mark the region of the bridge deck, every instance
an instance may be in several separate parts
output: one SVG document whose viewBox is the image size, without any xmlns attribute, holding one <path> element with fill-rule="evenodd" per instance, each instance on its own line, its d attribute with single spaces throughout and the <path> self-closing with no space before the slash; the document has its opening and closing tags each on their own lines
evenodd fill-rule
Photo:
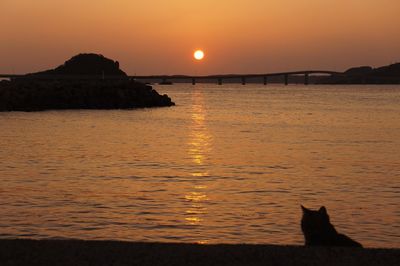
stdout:
<svg viewBox="0 0 400 266">
<path fill-rule="evenodd" d="M 255 78 L 264 78 L 264 84 L 267 84 L 267 78 L 269 77 L 284 76 L 284 83 L 287 85 L 289 81 L 289 76 L 297 75 L 304 75 L 304 84 L 308 84 L 309 80 L 309 76 L 314 74 L 327 75 L 340 75 L 344 73 L 334 71 L 318 70 L 307 70 L 303 71 L 279 72 L 274 73 L 242 74 L 224 74 L 196 76 L 190 75 L 129 75 L 128 78 L 142 80 L 159 80 L 165 82 L 169 80 L 191 80 L 193 85 L 200 80 L 205 80 L 216 79 L 218 82 L 218 84 L 222 84 L 222 80 L 231 79 L 241 79 L 242 85 L 246 84 L 246 79 Z M 98 75 L 30 75 L 8 74 L 0 74 L 0 78 L 21 78 L 50 79 L 119 79 L 126 77 L 120 76 Z"/>
</svg>

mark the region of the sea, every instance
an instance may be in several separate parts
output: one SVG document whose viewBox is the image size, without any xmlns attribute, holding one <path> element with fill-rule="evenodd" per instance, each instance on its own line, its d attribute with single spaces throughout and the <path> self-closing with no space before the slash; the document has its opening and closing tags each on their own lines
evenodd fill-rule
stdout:
<svg viewBox="0 0 400 266">
<path fill-rule="evenodd" d="M 382 85 L 305 85 L 253 84 L 242 85 L 228 84 L 178 84 L 169 86 L 153 85 L 160 94 L 168 94 L 177 105 L 173 107 L 129 110 L 75 110 L 28 112 L 0 112 L 0 239 L 16 238 L 109 240 L 213 244 L 228 243 L 303 245 L 304 241 L 300 226 L 302 214 L 301 205 L 314 210 L 325 206 L 336 229 L 368 247 L 381 248 L 400 248 L 400 86 Z"/>
</svg>

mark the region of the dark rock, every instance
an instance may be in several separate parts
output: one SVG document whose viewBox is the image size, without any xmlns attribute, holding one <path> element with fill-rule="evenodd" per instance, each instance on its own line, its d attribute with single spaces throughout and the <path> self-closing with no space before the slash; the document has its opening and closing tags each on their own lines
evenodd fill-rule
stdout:
<svg viewBox="0 0 400 266">
<path fill-rule="evenodd" d="M 27 75 L 21 78 L 0 82 L 0 111 L 36 111 L 54 109 L 124 109 L 137 108 L 170 106 L 175 105 L 167 95 L 160 95 L 150 86 L 129 79 L 125 73 L 119 69 L 119 63 L 99 55 L 91 54 L 80 54 L 65 62 L 65 64 L 54 69 Z M 104 78 L 103 71 L 109 76 L 113 78 Z M 102 78 L 98 78 L 100 74 Z"/>
<path fill-rule="evenodd" d="M 65 80 L 61 81 L 45 80 L 16 80 L 4 86 L 0 84 L 0 111 L 36 111 L 52 109 L 123 109 L 170 106 L 175 105 L 168 96 L 159 94 L 149 86 L 132 80 L 127 79 L 125 80 Z"/>
</svg>

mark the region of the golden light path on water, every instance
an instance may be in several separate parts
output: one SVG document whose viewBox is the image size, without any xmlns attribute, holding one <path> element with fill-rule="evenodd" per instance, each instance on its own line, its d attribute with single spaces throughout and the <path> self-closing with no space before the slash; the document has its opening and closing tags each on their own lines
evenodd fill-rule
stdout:
<svg viewBox="0 0 400 266">
<path fill-rule="evenodd" d="M 206 112 L 204 108 L 204 99 L 200 90 L 193 93 L 192 100 L 192 110 L 190 130 L 188 142 L 188 153 L 194 165 L 191 175 L 195 178 L 207 177 L 209 175 L 208 171 L 204 168 L 206 159 L 212 149 L 212 137 L 207 128 L 206 121 Z M 201 225 L 204 221 L 204 216 L 207 212 L 207 208 L 203 204 L 210 200 L 207 194 L 207 185 L 201 184 L 197 184 L 193 186 L 192 192 L 190 191 L 185 195 L 185 199 L 191 202 L 190 208 L 186 209 L 186 216 L 185 221 L 190 225 Z M 209 243 L 207 239 L 199 240 L 198 243 L 203 244 Z"/>
</svg>

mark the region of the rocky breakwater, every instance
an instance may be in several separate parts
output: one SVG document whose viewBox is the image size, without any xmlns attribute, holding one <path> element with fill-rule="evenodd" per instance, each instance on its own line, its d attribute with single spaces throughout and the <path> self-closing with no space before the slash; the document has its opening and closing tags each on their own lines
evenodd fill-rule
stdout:
<svg viewBox="0 0 400 266">
<path fill-rule="evenodd" d="M 172 106 L 174 104 L 167 95 L 160 95 L 150 86 L 130 80 L 66 80 L 62 81 L 56 80 L 52 81 L 48 80 L 22 80 L 12 81 L 0 81 L 0 111 L 37 111 L 53 109 L 124 109 L 150 107 Z"/>
<path fill-rule="evenodd" d="M 137 108 L 170 106 L 175 105 L 167 95 L 161 95 L 150 86 L 129 79 L 125 73 L 119 69 L 119 64 L 100 55 L 92 54 L 80 54 L 67 61 L 62 65 L 54 69 L 36 73 L 28 74 L 22 77 L 16 78 L 9 81 L 6 80 L 0 81 L 0 111 L 34 111 L 62 109 L 126 109 Z"/>
</svg>

